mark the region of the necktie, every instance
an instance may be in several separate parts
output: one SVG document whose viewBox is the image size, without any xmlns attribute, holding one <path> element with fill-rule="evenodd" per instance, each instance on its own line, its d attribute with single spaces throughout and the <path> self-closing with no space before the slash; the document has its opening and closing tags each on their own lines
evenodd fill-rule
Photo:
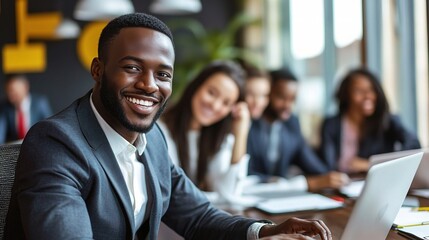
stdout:
<svg viewBox="0 0 429 240">
<path fill-rule="evenodd" d="M 23 139 L 25 136 L 26 132 L 25 119 L 24 112 L 21 107 L 20 109 L 19 107 L 18 112 L 18 125 L 17 123 L 18 137 L 19 139 Z"/>
</svg>

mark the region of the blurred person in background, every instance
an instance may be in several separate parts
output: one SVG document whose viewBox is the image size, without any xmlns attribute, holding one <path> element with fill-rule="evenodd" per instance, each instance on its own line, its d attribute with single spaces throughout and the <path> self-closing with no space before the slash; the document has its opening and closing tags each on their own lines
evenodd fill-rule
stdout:
<svg viewBox="0 0 429 240">
<path fill-rule="evenodd" d="M 244 85 L 245 77 L 243 69 L 237 63 L 230 61 L 215 61 L 205 67 L 186 88 L 178 102 L 165 112 L 159 123 L 166 137 L 172 162 L 183 168 L 188 176 L 201 190 L 218 193 L 223 197 L 227 197 L 234 192 L 233 187 L 240 173 L 246 175 L 247 165 L 246 143 L 250 124 L 250 117 L 247 105 L 244 101 Z M 218 195 L 214 194 L 211 201 L 216 201 Z"/>
<path fill-rule="evenodd" d="M 24 74 L 12 74 L 6 76 L 4 87 L 6 99 L 0 103 L 0 143 L 5 143 L 17 141 L 22 141 L 30 127 L 39 121 L 52 115 L 52 111 L 48 99 L 44 96 L 30 93 L 30 84 L 27 78 Z"/>
<path fill-rule="evenodd" d="M 247 149 L 250 156 L 249 167 L 249 175 L 255 175 L 259 178 L 261 182 L 283 182 L 282 188 L 285 190 L 318 191 L 327 188 L 332 188 L 336 189 L 345 185 L 349 182 L 349 178 L 345 174 L 337 172 L 329 172 L 322 160 L 320 159 L 306 142 L 301 132 L 298 118 L 292 112 L 296 100 L 298 89 L 298 81 L 294 74 L 287 68 L 284 68 L 270 72 L 271 82 L 271 90 L 269 103 L 262 116 L 259 120 L 253 121 L 249 134 Z M 305 175 L 289 176 L 292 166 L 297 167 Z"/>
<path fill-rule="evenodd" d="M 242 66 L 246 73 L 245 96 L 245 100 L 248 106 L 251 118 L 254 119 L 259 119 L 262 115 L 269 102 L 269 98 L 271 83 L 270 78 L 267 72 L 262 69 L 248 63 L 241 62 Z"/>
<path fill-rule="evenodd" d="M 243 99 L 245 76 L 243 69 L 237 63 L 230 61 L 215 61 L 205 67 L 187 86 L 178 102 L 166 111 L 158 123 L 163 131 L 167 141 L 169 154 L 174 164 L 182 167 L 187 175 L 206 195 L 212 203 L 219 204 L 235 202 L 240 195 L 235 188 L 240 177 L 244 178 L 247 174 L 248 160 L 246 153 L 246 144 L 248 132 L 250 125 L 250 115 L 246 104 Z M 183 239 L 162 223 L 159 234 L 159 240 Z"/>
<path fill-rule="evenodd" d="M 420 144 L 416 135 L 405 128 L 398 117 L 390 113 L 388 103 L 381 85 L 376 76 L 368 70 L 364 68 L 358 68 L 348 72 L 341 82 L 338 88 L 335 96 L 338 104 L 339 111 L 337 115 L 326 118 L 322 125 L 320 153 L 330 170 L 337 170 L 348 173 L 365 172 L 369 169 L 369 163 L 368 159 L 371 155 L 396 151 L 420 148 Z"/>
</svg>

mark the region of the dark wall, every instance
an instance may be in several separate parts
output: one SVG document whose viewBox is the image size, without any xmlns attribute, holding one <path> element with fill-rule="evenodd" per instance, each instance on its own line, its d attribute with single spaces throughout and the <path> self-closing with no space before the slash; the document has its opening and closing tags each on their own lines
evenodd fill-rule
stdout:
<svg viewBox="0 0 429 240">
<path fill-rule="evenodd" d="M 46 45 L 47 53 L 47 64 L 46 71 L 42 73 L 27 73 L 31 83 L 31 91 L 47 95 L 51 103 L 54 113 L 67 106 L 75 99 L 86 93 L 93 86 L 93 81 L 88 71 L 86 70 L 78 59 L 76 47 L 77 39 L 71 39 L 69 40 L 30 40 L 30 42 L 38 42 L 42 41 Z M 197 19 L 207 28 L 211 28 L 222 29 L 232 17 L 236 11 L 236 5 L 230 0 L 218 0 L 214 1 L 206 0 L 201 0 L 203 9 L 200 13 L 183 16 L 170 16 L 154 15 L 165 21 L 179 21 L 185 17 L 192 17 Z M 16 43 L 15 18 L 15 1 L 11 0 L 1 0 L 0 25 L 0 47 L 3 48 L 4 44 L 11 43 Z M 74 6 L 77 1 L 61 0 L 28 0 L 28 13 L 52 11 L 58 11 L 60 8 L 63 16 L 73 18 L 73 13 Z M 149 5 L 154 0 L 133 0 L 134 5 L 136 12 L 145 12 L 149 13 Z M 1 68 L 0 71 L 0 99 L 4 99 L 4 92 L 3 81 L 5 76 Z M 82 29 L 89 22 L 78 22 Z M 0 57 L 0 65 L 2 69 L 2 59 Z"/>
</svg>

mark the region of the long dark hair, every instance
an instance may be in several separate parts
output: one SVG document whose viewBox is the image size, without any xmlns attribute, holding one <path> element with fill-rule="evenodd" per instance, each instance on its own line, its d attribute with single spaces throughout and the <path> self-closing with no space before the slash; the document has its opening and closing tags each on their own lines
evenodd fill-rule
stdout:
<svg viewBox="0 0 429 240">
<path fill-rule="evenodd" d="M 189 144 L 187 139 L 187 135 L 190 128 L 190 124 L 193 117 L 191 102 L 195 94 L 202 85 L 213 75 L 219 73 L 223 73 L 230 77 L 237 85 L 239 89 L 239 97 L 238 101 L 243 101 L 244 84 L 245 78 L 244 72 L 240 66 L 236 63 L 231 61 L 215 61 L 205 67 L 189 84 L 184 91 L 182 96 L 174 106 L 166 110 L 162 118 L 165 124 L 166 124 L 177 147 L 179 160 L 182 167 L 189 174 L 190 159 L 189 158 Z M 231 113 L 215 124 L 208 126 L 202 127 L 198 144 L 199 153 L 198 160 L 197 185 L 201 188 L 207 190 L 206 184 L 204 180 L 208 169 L 208 163 L 219 150 L 221 145 L 227 134 L 231 131 L 232 119 Z"/>
<path fill-rule="evenodd" d="M 366 118 L 364 123 L 361 129 L 361 137 L 378 135 L 382 133 L 388 126 L 388 117 L 390 113 L 388 103 L 380 82 L 374 74 L 365 68 L 358 68 L 348 72 L 348 73 L 343 79 L 336 93 L 335 97 L 338 102 L 339 106 L 339 114 L 342 116 L 347 112 L 350 106 L 351 85 L 356 76 L 363 76 L 367 78 L 371 83 L 376 95 L 376 104 L 374 113 Z"/>
</svg>

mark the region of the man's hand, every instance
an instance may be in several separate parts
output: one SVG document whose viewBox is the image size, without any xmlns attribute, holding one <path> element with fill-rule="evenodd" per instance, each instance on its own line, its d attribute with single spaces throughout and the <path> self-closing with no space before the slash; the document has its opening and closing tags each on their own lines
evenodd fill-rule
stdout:
<svg viewBox="0 0 429 240">
<path fill-rule="evenodd" d="M 338 189 L 343 186 L 347 185 L 350 181 L 349 177 L 346 174 L 338 172 L 330 172 L 324 175 L 312 176 L 307 177 L 308 189 L 310 191 L 318 191 L 322 189 L 329 188 Z"/>
<path fill-rule="evenodd" d="M 322 240 L 332 240 L 332 235 L 328 227 L 320 220 L 310 220 L 295 218 L 291 218 L 278 225 L 266 225 L 262 227 L 259 234 L 261 238 L 265 240 L 290 239 L 296 240 L 297 239 L 314 239 L 318 234 Z"/>
</svg>

